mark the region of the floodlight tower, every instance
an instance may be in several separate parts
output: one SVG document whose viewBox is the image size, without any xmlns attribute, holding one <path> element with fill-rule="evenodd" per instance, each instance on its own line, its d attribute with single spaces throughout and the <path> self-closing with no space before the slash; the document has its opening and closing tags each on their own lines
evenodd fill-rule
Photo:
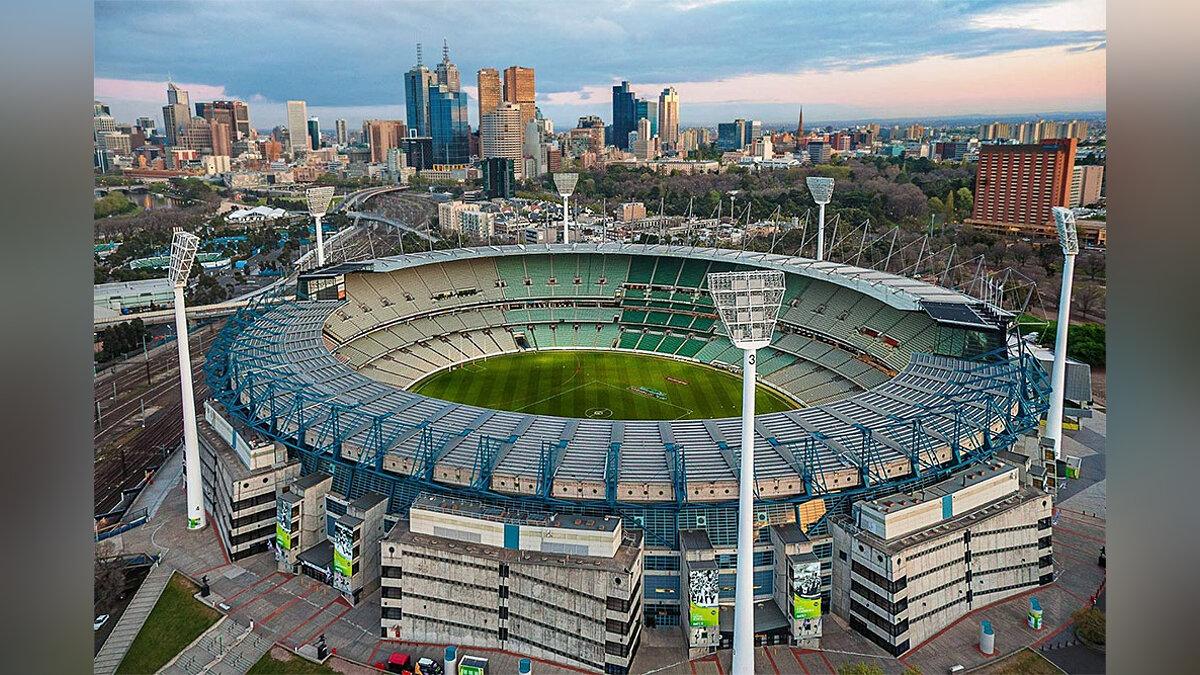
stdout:
<svg viewBox="0 0 1200 675">
<path fill-rule="evenodd" d="M 1059 242 L 1064 254 L 1061 292 L 1059 302 L 1058 317 L 1051 382 L 1052 386 L 1050 406 L 1048 413 L 1045 437 L 1053 440 L 1056 460 L 1062 458 L 1062 432 L 1064 401 L 1067 340 L 1075 259 L 1079 251 L 1079 245 L 1074 212 L 1067 208 L 1054 206 L 1052 210 L 1058 232 Z"/>
<path fill-rule="evenodd" d="M 568 243 L 568 206 L 569 198 L 573 193 L 579 177 L 578 173 L 554 173 L 553 178 L 557 190 L 563 198 L 563 244 Z"/>
<path fill-rule="evenodd" d="M 834 179 L 830 177 L 821 177 L 811 176 L 806 179 L 807 186 L 814 200 L 819 206 L 818 246 L 816 259 L 820 261 L 824 259 L 824 234 L 825 206 L 830 202 L 834 185 Z"/>
<path fill-rule="evenodd" d="M 754 497 L 754 429 L 756 370 L 756 351 L 770 343 L 785 288 L 784 274 L 777 270 L 753 270 L 755 271 L 708 273 L 708 287 L 732 344 L 743 350 L 743 379 L 741 457 L 740 462 L 734 631 L 732 672 L 736 675 L 752 675 L 754 671 L 753 587 Z"/>
<path fill-rule="evenodd" d="M 310 214 L 312 214 L 315 220 L 317 245 L 317 259 L 319 267 L 324 265 L 323 238 L 321 220 L 327 210 L 336 189 L 332 186 L 308 188 L 305 195 Z"/>
<path fill-rule="evenodd" d="M 190 271 L 196 256 L 200 240 L 196 235 L 178 230 L 174 232 L 170 258 L 169 277 L 174 293 L 174 310 L 180 371 L 184 433 L 185 468 L 186 474 L 187 526 L 188 530 L 200 530 L 206 525 L 206 519 L 203 504 L 201 468 L 198 446 L 197 428 L 184 293 Z"/>
</svg>

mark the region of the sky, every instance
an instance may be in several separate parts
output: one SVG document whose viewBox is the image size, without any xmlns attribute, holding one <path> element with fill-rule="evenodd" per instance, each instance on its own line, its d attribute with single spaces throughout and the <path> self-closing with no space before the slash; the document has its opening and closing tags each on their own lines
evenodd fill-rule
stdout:
<svg viewBox="0 0 1200 675">
<path fill-rule="evenodd" d="M 303 99 L 324 130 L 343 117 L 355 129 L 363 119 L 405 119 L 403 74 L 416 63 L 416 44 L 421 43 L 428 68 L 441 61 L 444 38 L 469 96 L 471 127 L 477 127 L 476 70 L 517 65 L 535 68 L 538 108 L 561 129 L 572 128 L 581 115 L 595 114 L 611 124 L 611 86 L 627 79 L 640 97 L 653 98 L 667 85 L 679 92 L 681 126 L 709 126 L 738 117 L 793 124 L 802 104 L 806 124 L 837 120 L 966 116 L 1007 116 L 1106 109 L 1106 17 L 1104 0 L 835 0 L 455 0 L 231 1 L 148 3 L 137 0 L 95 0 L 95 94 L 124 123 L 148 114 L 161 122 L 167 77 L 189 91 L 192 102 L 228 98 L 248 101 L 253 126 L 265 130 L 284 122 L 284 100 Z"/>
</svg>

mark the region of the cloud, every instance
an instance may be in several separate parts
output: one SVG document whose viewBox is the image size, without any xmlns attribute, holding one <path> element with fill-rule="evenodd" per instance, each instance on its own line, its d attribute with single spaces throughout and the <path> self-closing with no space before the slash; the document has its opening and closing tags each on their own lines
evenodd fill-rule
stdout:
<svg viewBox="0 0 1200 675">
<path fill-rule="evenodd" d="M 1060 0 L 1062 1 L 1029 6 L 1005 8 L 984 13 L 971 18 L 970 27 L 980 30 L 1015 29 L 1037 31 L 1066 32 L 1071 31 L 1106 31 L 1106 9 L 1104 0 Z"/>
<path fill-rule="evenodd" d="M 94 81 L 94 96 L 99 99 L 109 98 L 130 101 L 156 102 L 160 105 L 166 104 L 166 92 L 168 83 L 166 80 L 154 81 L 96 77 Z M 204 84 L 175 82 L 176 86 L 188 91 L 192 101 L 210 101 L 230 98 L 224 87 Z"/>
</svg>

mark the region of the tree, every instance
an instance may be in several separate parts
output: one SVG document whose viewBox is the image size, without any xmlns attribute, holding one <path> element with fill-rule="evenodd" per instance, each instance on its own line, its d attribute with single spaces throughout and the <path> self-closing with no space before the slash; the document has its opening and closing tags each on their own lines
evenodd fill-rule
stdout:
<svg viewBox="0 0 1200 675">
<path fill-rule="evenodd" d="M 1106 645 L 1106 615 L 1104 611 L 1094 606 L 1078 610 L 1072 614 L 1072 619 L 1075 623 L 1075 632 L 1081 638 L 1090 643 L 1098 645 Z"/>
<path fill-rule="evenodd" d="M 1090 281 L 1094 281 L 1098 275 L 1103 275 L 1106 270 L 1106 257 L 1102 254 L 1094 252 L 1090 252 L 1079 259 L 1078 266 L 1081 272 L 1088 275 Z"/>
<path fill-rule="evenodd" d="M 973 212 L 973 193 L 966 187 L 961 187 L 955 192 L 956 202 L 956 206 L 958 210 L 960 219 L 965 218 Z"/>
<path fill-rule="evenodd" d="M 947 196 L 945 202 L 945 216 L 946 222 L 952 222 L 957 216 L 957 211 L 955 199 L 955 192 L 952 190 L 947 193 Z"/>
<path fill-rule="evenodd" d="M 1011 255 L 1018 265 L 1023 267 L 1029 259 L 1033 252 L 1031 247 L 1023 242 L 1019 242 L 1011 247 L 1009 251 Z"/>
<path fill-rule="evenodd" d="M 103 542 L 95 547 L 94 574 L 94 601 L 97 609 L 108 609 L 114 606 L 119 600 L 125 588 L 125 573 L 119 561 L 113 559 L 114 550 L 110 542 Z"/>
<path fill-rule="evenodd" d="M 1081 316 L 1086 317 L 1089 312 L 1092 308 L 1096 307 L 1098 302 L 1101 301 L 1105 294 L 1104 290 L 1099 285 L 1092 283 L 1084 283 L 1077 288 L 1074 294 L 1074 305 L 1078 310 Z"/>
</svg>

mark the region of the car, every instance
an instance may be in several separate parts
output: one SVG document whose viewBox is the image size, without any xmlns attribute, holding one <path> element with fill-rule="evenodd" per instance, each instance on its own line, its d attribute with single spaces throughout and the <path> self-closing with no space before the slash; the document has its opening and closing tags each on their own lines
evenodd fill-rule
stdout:
<svg viewBox="0 0 1200 675">
<path fill-rule="evenodd" d="M 443 666 L 438 662 L 427 657 L 423 657 L 418 660 L 416 664 L 417 668 L 416 672 L 422 675 L 443 675 Z"/>
<path fill-rule="evenodd" d="M 109 619 L 110 615 L 106 613 L 100 615 L 95 618 L 93 626 L 94 631 L 98 631 Z"/>
</svg>

